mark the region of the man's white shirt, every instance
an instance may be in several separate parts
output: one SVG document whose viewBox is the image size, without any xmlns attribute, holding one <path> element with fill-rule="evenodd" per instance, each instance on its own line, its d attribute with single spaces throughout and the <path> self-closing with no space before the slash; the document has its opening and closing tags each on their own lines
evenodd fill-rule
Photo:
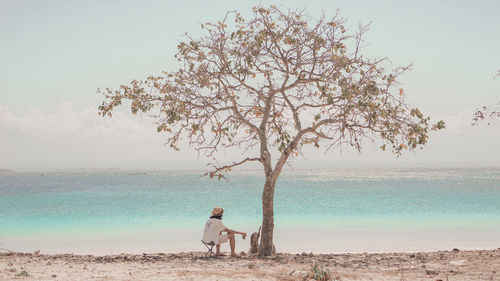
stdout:
<svg viewBox="0 0 500 281">
<path fill-rule="evenodd" d="M 210 218 L 206 223 L 202 239 L 203 242 L 208 243 L 212 242 L 215 244 L 220 244 L 219 241 L 222 236 L 222 234 L 218 234 L 223 230 L 227 228 L 225 226 L 220 219 L 212 218 Z"/>
</svg>

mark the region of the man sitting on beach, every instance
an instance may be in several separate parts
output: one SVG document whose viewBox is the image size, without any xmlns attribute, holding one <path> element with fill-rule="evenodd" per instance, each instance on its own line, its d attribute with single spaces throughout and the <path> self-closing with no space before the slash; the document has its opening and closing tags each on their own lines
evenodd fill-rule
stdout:
<svg viewBox="0 0 500 281">
<path fill-rule="evenodd" d="M 227 228 L 222 222 L 223 209 L 220 207 L 215 207 L 212 212 L 212 214 L 206 223 L 202 239 L 203 242 L 207 244 L 214 243 L 216 246 L 216 256 L 222 256 L 220 249 L 221 244 L 230 241 L 231 257 L 236 257 L 235 250 L 235 235 L 233 234 L 238 234 L 242 235 L 242 239 L 245 239 L 247 234 L 246 233 L 233 230 Z M 228 234 L 221 234 L 225 232 Z"/>
</svg>

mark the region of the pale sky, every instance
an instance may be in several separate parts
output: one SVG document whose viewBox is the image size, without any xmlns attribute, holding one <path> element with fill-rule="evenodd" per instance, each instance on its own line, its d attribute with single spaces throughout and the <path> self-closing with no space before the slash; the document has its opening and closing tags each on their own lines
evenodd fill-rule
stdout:
<svg viewBox="0 0 500 281">
<path fill-rule="evenodd" d="M 97 87 L 116 87 L 133 79 L 141 79 L 164 70 L 175 70 L 177 65 L 173 58 L 182 33 L 200 34 L 199 23 L 219 20 L 229 10 L 238 10 L 245 16 L 255 4 L 276 4 L 286 9 L 305 9 L 315 19 L 323 12 L 332 16 L 338 8 L 354 29 L 359 22 L 372 25 L 366 37 L 365 55 L 390 58 L 395 66 L 413 63 L 413 69 L 401 81 L 409 103 L 420 108 L 434 120 L 444 119 L 448 129 L 431 135 L 428 146 L 423 150 L 409 153 L 398 159 L 388 152 L 379 152 L 375 145 L 367 144 L 361 155 L 349 150 L 331 152 L 325 155 L 320 151 L 309 151 L 307 160 L 298 161 L 295 167 L 390 166 L 500 166 L 500 123 L 470 127 L 472 114 L 479 106 L 500 102 L 500 79 L 492 79 L 500 67 L 500 1 L 272 1 L 46 1 L 0 0 L 0 167 L 21 171 L 31 171 L 64 168 L 103 168 L 107 167 L 173 169 L 204 168 L 205 159 L 197 160 L 195 152 L 188 148 L 176 153 L 163 144 L 164 136 L 156 133 L 155 127 L 147 116 L 134 116 L 125 112 L 108 119 L 98 118 L 96 108 L 103 100 L 96 92 Z M 227 160 L 237 160 L 237 155 L 227 154 Z"/>
</svg>

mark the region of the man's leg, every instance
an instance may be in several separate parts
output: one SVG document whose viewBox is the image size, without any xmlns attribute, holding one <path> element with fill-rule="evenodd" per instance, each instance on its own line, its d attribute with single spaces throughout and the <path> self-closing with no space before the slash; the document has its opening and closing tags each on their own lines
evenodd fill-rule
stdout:
<svg viewBox="0 0 500 281">
<path fill-rule="evenodd" d="M 220 251 L 221 245 L 229 240 L 230 235 L 228 234 L 220 236 L 219 236 L 218 240 L 218 244 L 216 244 L 216 255 L 218 255 L 223 256 L 223 255 Z M 234 239 L 234 235 L 232 235 L 233 237 Z"/>
<path fill-rule="evenodd" d="M 230 241 L 231 255 L 232 256 L 236 256 L 235 251 L 235 237 L 233 233 L 229 233 L 228 236 Z"/>
<path fill-rule="evenodd" d="M 220 255 L 221 253 L 220 254 L 220 249 L 221 245 L 219 244 L 217 245 L 216 246 L 216 255 Z"/>
</svg>

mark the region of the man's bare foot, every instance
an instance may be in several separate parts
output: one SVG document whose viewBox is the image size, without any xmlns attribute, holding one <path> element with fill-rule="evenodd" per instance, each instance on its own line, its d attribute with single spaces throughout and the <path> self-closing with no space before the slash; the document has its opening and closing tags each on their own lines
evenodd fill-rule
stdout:
<svg viewBox="0 0 500 281">
<path fill-rule="evenodd" d="M 232 252 L 231 257 L 235 258 L 239 256 L 238 255 L 234 253 L 233 254 Z"/>
<path fill-rule="evenodd" d="M 225 256 L 225 254 L 221 253 L 216 253 L 215 256 Z"/>
<path fill-rule="evenodd" d="M 242 236 L 243 241 L 246 237 L 248 235 L 246 234 L 248 233 L 243 233 Z"/>
</svg>

